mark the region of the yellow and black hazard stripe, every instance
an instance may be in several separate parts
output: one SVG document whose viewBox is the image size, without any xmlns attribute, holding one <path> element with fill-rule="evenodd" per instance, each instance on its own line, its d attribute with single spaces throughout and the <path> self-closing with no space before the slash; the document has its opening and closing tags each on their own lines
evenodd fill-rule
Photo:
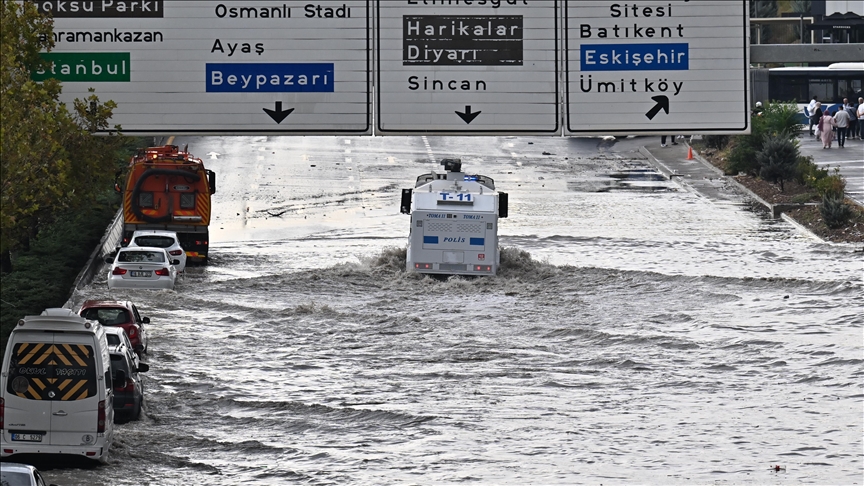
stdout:
<svg viewBox="0 0 864 486">
<path fill-rule="evenodd" d="M 11 370 L 10 383 L 14 385 L 13 380 L 17 377 L 27 378 L 27 389 L 22 391 L 20 385 L 12 390 L 18 397 L 39 400 L 58 400 L 62 401 L 79 400 L 94 396 L 97 390 L 95 363 L 91 346 L 77 344 L 21 343 L 15 347 L 14 354 L 17 361 Z"/>
</svg>

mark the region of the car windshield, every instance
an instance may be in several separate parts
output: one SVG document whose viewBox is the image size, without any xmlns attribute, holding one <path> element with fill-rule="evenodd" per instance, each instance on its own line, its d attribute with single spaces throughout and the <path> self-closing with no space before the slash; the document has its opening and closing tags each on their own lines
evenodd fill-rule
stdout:
<svg viewBox="0 0 864 486">
<path fill-rule="evenodd" d="M 3 471 L 0 474 L 0 485 L 5 486 L 29 486 L 32 484 L 28 474 L 23 472 L 11 471 Z"/>
<path fill-rule="evenodd" d="M 142 236 L 136 237 L 134 241 L 136 245 L 141 246 L 164 248 L 168 248 L 174 245 L 175 240 L 173 238 L 166 236 L 155 236 L 151 235 L 149 236 Z"/>
<path fill-rule="evenodd" d="M 164 254 L 153 251 L 123 251 L 118 256 L 118 262 L 130 263 L 160 263 L 165 261 Z"/>
<path fill-rule="evenodd" d="M 104 325 L 117 325 L 129 322 L 128 313 L 125 309 L 117 308 L 90 308 L 83 311 L 81 315 L 86 319 L 93 320 L 97 320 Z"/>
</svg>

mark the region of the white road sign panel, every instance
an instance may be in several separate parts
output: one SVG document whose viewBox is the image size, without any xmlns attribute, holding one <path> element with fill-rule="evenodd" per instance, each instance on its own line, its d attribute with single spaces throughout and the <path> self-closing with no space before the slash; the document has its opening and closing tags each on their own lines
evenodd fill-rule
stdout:
<svg viewBox="0 0 864 486">
<path fill-rule="evenodd" d="M 662 133 L 671 134 L 749 133 L 748 78 L 748 9 L 745 0 L 639 0 L 623 2 L 606 0 L 564 0 L 565 134 L 615 134 Z"/>
<path fill-rule="evenodd" d="M 88 97 L 88 88 L 94 88 L 101 101 L 114 100 L 118 105 L 111 123 L 121 125 L 124 133 L 159 133 L 368 134 L 372 131 L 371 96 L 371 0 L 300 1 L 296 0 L 219 1 L 201 0 L 38 0 L 38 9 L 54 14 L 55 49 L 43 55 L 54 63 L 51 72 L 37 73 L 34 78 L 53 76 L 64 82 L 62 100 L 70 106 L 73 99 Z"/>
<path fill-rule="evenodd" d="M 376 133 L 389 134 L 437 133 L 444 134 L 494 134 L 511 133 L 560 134 L 558 70 L 558 36 L 559 0 L 380 0 L 377 10 L 377 88 Z"/>
</svg>

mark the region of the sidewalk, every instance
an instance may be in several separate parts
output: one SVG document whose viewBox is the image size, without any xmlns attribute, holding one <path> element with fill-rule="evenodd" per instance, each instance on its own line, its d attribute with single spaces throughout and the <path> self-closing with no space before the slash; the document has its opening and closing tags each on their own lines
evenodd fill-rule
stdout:
<svg viewBox="0 0 864 486">
<path fill-rule="evenodd" d="M 684 140 L 678 140 L 678 145 L 669 145 L 661 148 L 659 137 L 645 138 L 645 142 L 640 150 L 659 171 L 670 178 L 677 178 L 686 189 L 714 199 L 729 200 L 728 180 L 721 171 L 703 159 L 694 151 L 692 160 L 687 160 L 688 146 Z M 846 194 L 864 207 L 864 140 L 847 140 L 845 148 L 839 149 L 835 139 L 832 149 L 822 149 L 822 142 L 811 138 L 805 130 L 798 139 L 800 154 L 813 157 L 814 163 L 821 167 L 839 167 L 841 175 L 847 180 Z"/>
</svg>

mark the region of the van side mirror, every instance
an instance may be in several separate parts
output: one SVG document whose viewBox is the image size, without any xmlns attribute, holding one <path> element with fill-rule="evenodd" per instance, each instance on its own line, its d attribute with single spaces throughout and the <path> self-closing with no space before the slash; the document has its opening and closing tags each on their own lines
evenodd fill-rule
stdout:
<svg viewBox="0 0 864 486">
<path fill-rule="evenodd" d="M 208 183 L 208 188 L 211 195 L 216 193 L 216 173 L 211 170 L 207 169 L 206 171 Z"/>
<path fill-rule="evenodd" d="M 144 346 L 140 344 L 138 344 L 134 346 L 134 351 L 137 353 L 142 353 L 144 350 Z"/>
<path fill-rule="evenodd" d="M 508 214 L 508 209 L 509 195 L 503 192 L 499 192 L 499 218 L 507 218 Z"/>
<path fill-rule="evenodd" d="M 125 370 L 117 370 L 113 381 L 114 387 L 125 387 L 127 378 Z"/>
<path fill-rule="evenodd" d="M 114 262 L 114 258 L 113 258 L 109 256 L 104 258 L 105 263 L 112 263 Z"/>
<path fill-rule="evenodd" d="M 402 189 L 400 211 L 403 214 L 411 214 L 411 207 L 412 189 Z"/>
<path fill-rule="evenodd" d="M 149 371 L 149 365 L 146 363 L 139 363 L 137 370 L 139 372 L 145 372 Z"/>
<path fill-rule="evenodd" d="M 180 260 L 178 259 L 173 259 L 175 260 L 171 260 L 171 264 L 174 265 L 178 265 L 180 264 Z"/>
<path fill-rule="evenodd" d="M 150 322 L 150 321 L 149 317 L 142 317 L 142 323 L 149 324 Z"/>
</svg>

